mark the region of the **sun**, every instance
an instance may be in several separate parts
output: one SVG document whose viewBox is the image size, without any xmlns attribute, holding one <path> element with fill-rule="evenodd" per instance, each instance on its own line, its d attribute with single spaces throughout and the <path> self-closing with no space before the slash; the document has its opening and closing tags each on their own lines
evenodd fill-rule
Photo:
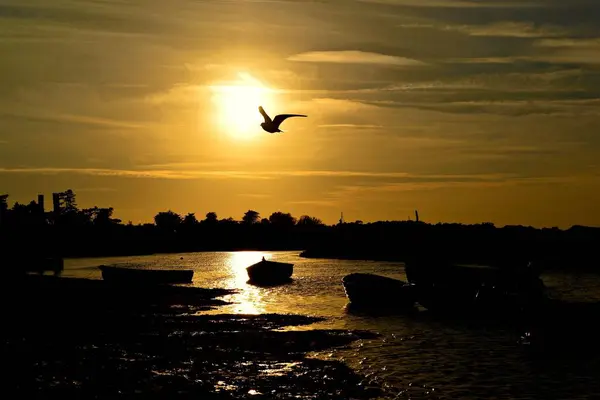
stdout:
<svg viewBox="0 0 600 400">
<path fill-rule="evenodd" d="M 231 137 L 236 139 L 243 140 L 252 139 L 261 133 L 261 129 L 260 124 L 264 121 L 258 110 L 258 106 L 270 103 L 270 95 L 272 90 L 265 86 L 259 81 L 248 74 L 244 73 L 238 74 L 239 79 L 235 81 L 211 86 L 213 104 L 216 106 L 216 122 L 220 129 Z"/>
</svg>

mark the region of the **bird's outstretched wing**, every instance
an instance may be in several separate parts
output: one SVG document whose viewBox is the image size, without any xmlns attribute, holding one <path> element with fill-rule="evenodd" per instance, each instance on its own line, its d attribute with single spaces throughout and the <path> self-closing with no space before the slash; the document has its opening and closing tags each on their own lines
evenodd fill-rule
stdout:
<svg viewBox="0 0 600 400">
<path fill-rule="evenodd" d="M 265 121 L 265 122 L 269 123 L 273 121 L 271 119 L 265 111 L 262 106 L 259 106 L 259 111 L 262 115 Z"/>
<path fill-rule="evenodd" d="M 273 119 L 273 123 L 277 126 L 279 126 L 282 122 L 288 118 L 293 117 L 307 117 L 307 115 L 295 114 L 279 114 Z"/>
</svg>

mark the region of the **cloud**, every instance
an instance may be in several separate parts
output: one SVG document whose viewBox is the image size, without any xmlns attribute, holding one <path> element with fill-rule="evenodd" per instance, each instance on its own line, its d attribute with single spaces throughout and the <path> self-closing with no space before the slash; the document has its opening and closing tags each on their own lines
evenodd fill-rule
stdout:
<svg viewBox="0 0 600 400">
<path fill-rule="evenodd" d="M 279 171 L 266 173 L 275 176 L 286 176 L 309 177 L 377 177 L 400 178 L 409 176 L 411 174 L 404 172 L 379 172 L 359 171 L 325 170 L 297 170 L 293 171 Z"/>
<path fill-rule="evenodd" d="M 340 204 L 336 201 L 332 200 L 302 200 L 298 201 L 295 201 L 289 202 L 290 204 L 303 205 L 322 207 L 338 207 L 339 205 Z"/>
<path fill-rule="evenodd" d="M 562 37 L 569 34 L 568 30 L 559 26 L 549 25 L 540 25 L 532 22 L 514 21 L 500 21 L 488 24 L 472 25 L 447 25 L 423 23 L 408 23 L 397 25 L 402 28 L 433 29 L 444 31 L 449 31 L 458 32 L 477 37 L 478 36 L 522 38 L 541 38 Z"/>
<path fill-rule="evenodd" d="M 113 128 L 136 129 L 148 128 L 148 125 L 132 122 L 119 120 L 85 115 L 63 114 L 52 114 L 18 113 L 5 113 L 4 117 L 23 119 L 31 121 L 67 123 L 71 123 L 90 126 L 96 126 Z"/>
<path fill-rule="evenodd" d="M 325 128 L 334 129 L 338 128 L 343 129 L 380 129 L 384 127 L 381 125 L 359 124 L 321 124 L 323 125 L 318 125 L 319 128 Z"/>
<path fill-rule="evenodd" d="M 288 57 L 289 61 L 307 62 L 328 63 L 366 64 L 388 65 L 409 67 L 418 66 L 425 66 L 426 64 L 417 60 L 403 57 L 387 55 L 378 53 L 350 50 L 345 51 L 318 51 L 301 53 Z"/>
<path fill-rule="evenodd" d="M 0 168 L 0 173 L 40 174 L 45 175 L 68 174 L 77 174 L 97 176 L 104 176 L 128 178 L 163 179 L 174 179 L 179 180 L 208 178 L 221 179 L 226 178 L 237 179 L 269 179 L 269 177 L 259 176 L 243 171 L 205 171 L 183 170 L 133 170 L 113 169 L 91 168 L 64 168 L 42 167 L 40 168 Z"/>
<path fill-rule="evenodd" d="M 265 194 L 246 193 L 241 193 L 243 194 L 238 194 L 239 197 L 255 198 L 258 199 L 270 198 L 272 196 Z"/>
<path fill-rule="evenodd" d="M 117 189 L 108 187 L 91 187 L 85 188 L 77 188 L 76 192 L 117 192 Z"/>
<path fill-rule="evenodd" d="M 477 188 L 481 189 L 485 188 L 509 186 L 524 185 L 541 185 L 566 183 L 566 184 L 586 182 L 597 182 L 600 177 L 591 175 L 579 176 L 551 176 L 529 177 L 511 177 L 507 176 L 503 177 L 499 175 L 497 178 L 470 180 L 454 180 L 450 179 L 435 181 L 414 181 L 377 184 L 349 185 L 343 185 L 339 186 L 334 190 L 328 193 L 329 197 L 334 199 L 357 198 L 362 195 L 367 195 L 373 193 L 390 193 L 423 190 L 432 190 L 450 188 Z M 390 201 L 395 201 L 395 198 L 389 198 Z"/>
<path fill-rule="evenodd" d="M 483 25 L 464 25 L 455 28 L 458 30 L 473 36 L 490 36 L 505 37 L 528 38 L 551 37 L 558 37 L 566 35 L 568 32 L 562 28 L 550 26 L 537 26 L 531 22 L 519 22 L 506 21 Z"/>
<path fill-rule="evenodd" d="M 518 117 L 519 116 L 539 115 L 556 116 L 589 116 L 596 117 L 600 116 L 600 98 L 564 99 L 566 100 L 544 98 L 540 99 L 531 98 L 526 100 L 503 98 L 488 99 L 482 98 L 469 100 L 456 100 L 448 99 L 444 101 L 437 100 L 433 102 L 428 99 L 421 101 L 413 100 L 409 101 L 397 100 L 366 100 L 358 99 L 354 100 L 371 106 L 393 108 L 411 108 L 430 111 L 461 114 L 485 114 Z"/>
<path fill-rule="evenodd" d="M 514 64 L 520 62 L 534 61 L 534 58 L 530 56 L 508 56 L 506 57 L 479 57 L 451 58 L 447 58 L 441 61 L 444 63 L 451 63 L 474 64 Z"/>
<path fill-rule="evenodd" d="M 434 8 L 522 8 L 539 7 L 541 6 L 540 2 L 523 0 L 522 1 L 500 0 L 479 1 L 477 0 L 429 0 L 425 1 L 419 0 L 358 0 L 359 2 L 381 4 L 395 6 Z"/>
<path fill-rule="evenodd" d="M 426 175 L 401 172 L 358 171 L 338 170 L 306 170 L 260 171 L 210 170 L 156 170 L 150 169 L 138 170 L 87 168 L 23 167 L 16 168 L 0 167 L 0 173 L 25 174 L 78 174 L 98 176 L 109 176 L 129 178 L 177 179 L 261 179 L 261 180 L 293 177 L 354 178 L 416 179 L 437 180 L 457 179 L 461 180 L 484 179 L 495 178 L 506 175 L 500 174 L 432 174 Z"/>
<path fill-rule="evenodd" d="M 540 39 L 533 44 L 540 49 L 544 50 L 544 54 L 538 54 L 534 57 L 542 61 L 557 63 L 588 64 L 595 65 L 600 64 L 600 38 L 562 38 L 558 39 Z"/>
<path fill-rule="evenodd" d="M 544 47 L 567 48 L 585 48 L 596 47 L 600 46 L 600 38 L 584 38 L 580 39 L 574 38 L 562 38 L 560 39 L 543 39 L 536 42 L 536 45 Z"/>
<path fill-rule="evenodd" d="M 120 128 L 135 129 L 139 129 L 147 127 L 142 124 L 105 118 L 90 116 L 82 115 L 78 115 L 62 114 L 55 117 L 45 117 L 48 119 L 54 119 L 60 121 L 84 124 L 87 125 L 91 125 L 111 127 Z"/>
<path fill-rule="evenodd" d="M 231 167 L 231 162 L 216 162 L 218 161 L 210 162 L 193 162 L 179 161 L 177 162 L 153 163 L 137 163 L 137 165 L 146 169 L 156 169 L 179 170 L 197 170 L 203 167 L 205 168 L 210 167 L 218 167 L 226 165 Z"/>
<path fill-rule="evenodd" d="M 465 33 L 472 36 L 510 37 L 519 38 L 561 37 L 570 33 L 565 29 L 555 26 L 536 25 L 532 22 L 501 21 L 485 25 L 470 25 L 448 26 L 443 29 L 448 30 L 453 30 Z"/>
</svg>

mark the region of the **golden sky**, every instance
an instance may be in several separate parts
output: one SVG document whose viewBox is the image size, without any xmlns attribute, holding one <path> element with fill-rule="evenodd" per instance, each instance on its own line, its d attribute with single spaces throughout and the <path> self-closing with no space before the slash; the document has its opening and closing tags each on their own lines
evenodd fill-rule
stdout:
<svg viewBox="0 0 600 400">
<path fill-rule="evenodd" d="M 28 202 L 43 192 L 50 201 L 52 191 L 75 190 L 80 207 L 111 206 L 123 221 L 149 222 L 157 211 L 195 212 L 200 220 L 209 211 L 239 220 L 247 209 L 258 210 L 264 218 L 274 211 L 313 215 L 333 224 L 343 210 L 346 221 L 407 219 L 417 208 L 427 222 L 485 222 L 542 226 L 600 225 L 600 4 L 595 0 L 343 0 L 333 1 L 267 0 L 160 1 L 82 0 L 1 0 L 0 11 L 0 192 L 11 194 L 10 201 Z M 281 135 L 270 135 L 260 128 L 259 104 L 272 116 L 281 113 L 307 114 L 309 118 L 293 118 L 283 122 Z"/>
</svg>

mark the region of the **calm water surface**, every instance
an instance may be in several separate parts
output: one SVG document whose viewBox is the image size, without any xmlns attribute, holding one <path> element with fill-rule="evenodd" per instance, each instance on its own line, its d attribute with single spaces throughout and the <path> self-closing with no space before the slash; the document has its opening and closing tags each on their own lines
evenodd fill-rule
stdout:
<svg viewBox="0 0 600 400">
<path fill-rule="evenodd" d="M 492 399 L 600 399 L 600 361 L 596 358 L 580 360 L 576 357 L 570 360 L 546 358 L 542 360 L 532 355 L 518 342 L 518 333 L 508 328 L 475 326 L 465 323 L 434 320 L 425 312 L 410 316 L 374 316 L 355 313 L 347 309 L 347 302 L 341 282 L 343 276 L 353 272 L 369 272 L 405 280 L 402 263 L 395 263 L 299 258 L 297 252 L 208 252 L 161 255 L 65 260 L 64 276 L 101 279 L 100 271 L 96 267 L 102 264 L 120 264 L 138 267 L 195 269 L 193 286 L 239 289 L 239 293 L 223 299 L 234 303 L 218 309 L 216 313 L 292 313 L 325 317 L 326 321 L 303 329 L 328 328 L 370 330 L 382 334 L 378 339 L 355 342 L 350 349 L 332 351 L 314 356 L 343 360 L 367 377 L 365 385 L 371 380 L 385 385 L 397 398 Z M 553 296 L 576 301 L 600 301 L 600 279 L 590 275 L 553 274 L 542 276 Z M 247 284 L 246 267 L 263 258 L 294 263 L 294 283 L 272 288 L 260 288 Z"/>
</svg>

